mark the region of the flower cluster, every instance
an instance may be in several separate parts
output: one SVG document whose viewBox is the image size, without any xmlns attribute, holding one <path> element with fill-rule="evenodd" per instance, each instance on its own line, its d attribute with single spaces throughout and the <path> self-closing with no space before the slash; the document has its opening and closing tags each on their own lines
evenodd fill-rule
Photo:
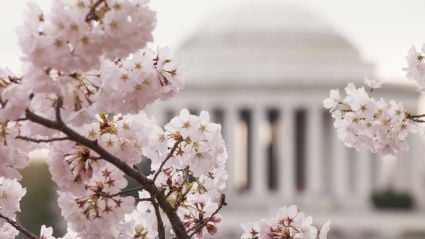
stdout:
<svg viewBox="0 0 425 239">
<path fill-rule="evenodd" d="M 68 191 L 59 193 L 58 203 L 64 217 L 68 223 L 69 227 L 73 230 L 78 232 L 84 238 L 114 238 L 115 228 L 118 223 L 124 219 L 125 214 L 130 213 L 134 210 L 135 199 L 131 196 L 121 196 L 120 191 L 127 186 L 127 181 L 124 176 L 124 174 L 115 167 L 107 165 L 101 168 L 92 176 L 90 181 L 85 184 L 85 191 L 80 193 L 75 193 Z"/>
<path fill-rule="evenodd" d="M 405 151 L 409 148 L 406 139 L 409 133 L 415 133 L 417 130 L 417 126 L 409 120 L 410 115 L 403 106 L 402 104 L 394 101 L 387 102 L 382 99 L 378 100 L 370 96 L 370 93 L 363 87 L 357 88 L 354 84 L 350 83 L 345 89 L 347 96 L 343 98 L 337 89 L 330 92 L 330 97 L 323 102 L 324 107 L 331 111 L 334 122 L 334 126 L 337 130 L 338 137 L 349 147 L 353 147 L 358 150 L 363 149 L 367 149 L 374 153 L 378 153 L 382 155 L 395 155 L 401 151 Z"/>
<path fill-rule="evenodd" d="M 265 219 L 252 223 L 245 223 L 241 224 L 244 231 L 240 239 L 273 239 L 277 238 L 298 239 L 326 239 L 330 226 L 330 222 L 325 223 L 321 229 L 319 230 L 312 225 L 313 221 L 311 217 L 306 215 L 300 211 L 296 206 L 293 205 L 289 207 L 283 207 L 279 209 L 275 217 L 269 219 Z"/>
<path fill-rule="evenodd" d="M 168 194 L 169 194 L 175 206 L 179 206 L 178 212 L 186 228 L 193 231 L 199 237 L 206 234 L 215 235 L 217 231 L 217 226 L 221 219 L 220 215 L 216 211 L 220 205 L 226 203 L 222 197 L 222 192 L 225 187 L 225 182 L 228 176 L 225 170 L 225 165 L 227 158 L 224 142 L 221 135 L 221 129 L 220 125 L 210 122 L 209 113 L 202 111 L 199 116 L 191 115 L 188 110 L 183 109 L 178 116 L 172 119 L 163 129 L 157 127 L 152 136 L 149 147 L 144 148 L 145 155 L 152 160 L 152 169 L 156 172 L 152 174 L 157 176 L 156 184 Z"/>
<path fill-rule="evenodd" d="M 18 235 L 19 231 L 6 222 L 4 217 L 14 220 L 16 217 L 16 213 L 20 211 L 19 203 L 22 198 L 26 193 L 26 189 L 22 188 L 22 187 L 16 179 L 9 179 L 4 177 L 0 177 L 0 214 L 2 215 L 0 218 L 0 238 L 14 238 Z"/>
<path fill-rule="evenodd" d="M 135 114 L 157 99 L 168 99 L 183 87 L 184 82 L 167 47 L 155 50 L 144 49 L 147 42 L 152 40 L 151 33 L 155 24 L 155 14 L 146 6 L 147 0 L 69 0 L 54 1 L 50 14 L 45 15 L 35 3 L 29 4 L 24 24 L 18 29 L 20 44 L 25 57 L 22 77 L 15 77 L 10 71 L 0 70 L 0 122 L 21 118 L 27 108 L 51 118 L 54 114 L 52 106 L 60 94 L 63 98 L 62 114 L 65 121 L 78 126 L 90 122 L 92 116 L 100 112 Z"/>
<path fill-rule="evenodd" d="M 125 114 L 131 113 L 136 114 L 148 105 L 158 99 L 166 100 L 175 95 L 183 86 L 184 82 L 167 48 L 162 48 L 155 51 L 150 49 L 138 51 L 130 57 L 113 61 L 106 58 L 101 59 L 100 66 L 89 71 L 76 71 L 68 73 L 51 69 L 45 70 L 31 66 L 24 73 L 23 79 L 14 77 L 9 72 L 0 71 L 0 79 L 2 83 L 0 87 L 0 113 L 0 121 L 14 120 L 22 116 L 27 108 L 51 118 L 55 114 L 54 109 L 50 106 L 54 104 L 59 94 L 63 96 L 62 114 L 65 121 L 78 126 L 91 121 L 93 115 L 102 112 L 111 112 Z"/>
<path fill-rule="evenodd" d="M 166 156 L 169 152 L 170 147 L 177 144 L 176 152 L 175 156 L 168 160 L 166 166 L 182 169 L 188 167 L 195 177 L 204 174 L 212 169 L 223 169 L 227 158 L 225 150 L 224 142 L 221 135 L 221 129 L 220 125 L 210 122 L 210 117 L 207 111 L 202 111 L 199 116 L 191 115 L 187 109 L 183 109 L 178 116 L 173 118 L 169 123 L 164 126 L 164 130 L 158 129 L 153 136 L 151 149 L 146 149 L 147 155 L 152 161 L 154 171 L 158 169 L 159 163 L 163 161 Z"/>
<path fill-rule="evenodd" d="M 102 80 L 98 94 L 95 96 L 97 104 L 94 108 L 99 112 L 109 112 L 136 113 L 158 98 L 165 100 L 176 94 L 183 86 L 184 80 L 177 71 L 176 67 L 168 49 L 169 48 L 161 48 L 156 52 L 152 50 L 140 51 L 132 55 L 131 57 L 121 61 L 112 61 L 102 58 L 100 70 L 100 77 Z M 108 102 L 107 104 L 100 102 Z"/>
<path fill-rule="evenodd" d="M 425 44 L 424 46 L 419 53 L 414 46 L 409 51 L 407 57 L 406 56 L 407 65 L 408 66 L 403 69 L 406 71 L 407 78 L 414 81 L 418 84 L 419 90 L 422 91 L 425 89 L 425 58 L 424 60 L 425 54 Z"/>
<path fill-rule="evenodd" d="M 0 69 L 0 122 L 5 122 L 10 119 L 14 119 L 19 118 L 22 113 L 26 108 L 29 103 L 29 99 L 27 93 L 26 95 L 27 90 L 22 87 L 22 79 L 16 76 L 10 71 L 6 69 Z"/>
<path fill-rule="evenodd" d="M 24 23 L 18 30 L 20 43 L 25 59 L 31 62 L 40 68 L 53 68 L 59 71 L 71 72 L 77 70 L 89 70 L 99 64 L 99 57 L 103 55 L 112 58 L 125 57 L 130 53 L 145 46 L 147 42 L 152 40 L 151 32 L 156 24 L 155 13 L 146 7 L 147 0 L 122 1 L 118 0 L 73 0 L 69 1 L 63 0 L 54 0 L 50 14 L 44 14 L 36 4 L 30 3 L 25 14 Z"/>
<path fill-rule="evenodd" d="M 92 123 L 81 126 L 77 129 L 81 134 L 91 140 L 97 140 L 98 143 L 111 153 L 120 158 L 129 165 L 137 165 L 142 159 L 142 146 L 147 144 L 152 134 L 153 121 L 149 120 L 145 114 L 142 112 L 136 115 L 116 116 L 109 120 L 107 114 L 100 114 L 98 120 Z M 61 189 L 76 191 L 80 191 L 85 189 L 85 183 L 90 182 L 94 173 L 98 171 L 107 164 L 93 151 L 72 141 L 59 141 L 51 143 L 49 158 L 47 162 L 53 179 Z"/>
<path fill-rule="evenodd" d="M 225 166 L 227 156 L 219 125 L 211 122 L 207 112 L 201 112 L 200 116 L 192 115 L 185 109 L 162 128 L 158 126 L 143 113 L 135 115 L 117 115 L 111 118 L 104 114 L 99 114 L 95 122 L 74 128 L 83 136 L 94 141 L 129 165 L 137 165 L 141 160 L 143 155 L 151 159 L 151 178 L 162 191 L 168 195 L 168 199 L 177 210 L 178 214 L 188 231 L 201 238 L 206 234 L 215 235 L 221 218 L 217 211 L 226 203 L 222 195 L 227 177 Z M 145 235 L 154 238 L 157 233 L 156 224 L 152 224 L 152 220 L 143 220 L 137 217 L 142 215 L 151 217 L 154 210 L 149 202 L 139 202 L 135 211 L 132 197 L 120 197 L 120 191 L 125 188 L 127 182 L 122 173 L 105 161 L 91 149 L 68 140 L 51 142 L 48 164 L 53 179 L 59 187 L 60 192 L 59 203 L 63 215 L 69 224 L 70 228 L 84 238 L 89 237 L 116 238 L 120 235 Z M 139 198 L 149 198 L 146 192 L 141 192 Z M 110 230 L 104 230 L 104 225 L 109 225 Z"/>
<path fill-rule="evenodd" d="M 218 231 L 218 226 L 222 219 L 221 215 L 217 213 L 220 208 L 220 204 L 213 201 L 212 202 L 212 198 L 206 195 L 198 194 L 189 194 L 187 198 L 186 202 L 182 203 L 181 208 L 178 212 L 180 217 L 184 224 L 188 232 L 194 234 L 195 238 L 203 238 L 216 235 Z"/>
<path fill-rule="evenodd" d="M 26 126 L 18 122 L 7 122 L 5 123 L 0 123 L 0 176 L 13 179 L 20 179 L 21 177 L 17 170 L 23 168 L 27 165 L 28 159 L 28 154 L 33 148 L 34 150 L 34 145 L 30 143 L 30 144 L 21 140 L 16 139 L 21 133 L 23 130 L 25 133 Z"/>
<path fill-rule="evenodd" d="M 119 231 L 116 238 L 122 239 L 135 238 L 154 239 L 158 238 L 157 224 L 157 220 L 151 220 L 156 217 L 155 210 L 153 206 L 150 201 L 140 201 L 137 205 L 136 209 L 130 214 L 126 214 L 124 220 L 119 227 Z M 150 194 L 145 191 L 140 191 L 138 196 L 140 200 L 148 199 Z"/>
<path fill-rule="evenodd" d="M 102 238 L 107 237 L 113 237 L 115 231 L 104 230 L 104 225 L 109 225 L 109 228 L 114 229 L 114 225 L 123 220 L 125 215 L 132 212 L 134 208 L 134 197 L 120 197 L 120 191 L 126 187 L 127 183 L 123 173 L 105 161 L 89 148 L 68 140 L 51 143 L 49 158 L 47 162 L 53 179 L 57 184 L 60 190 L 59 205 L 65 218 L 73 230 L 79 232 L 81 236 L 86 237 L 98 236 Z M 135 165 L 141 162 L 142 156 L 142 146 L 146 145 L 152 132 L 152 123 L 143 112 L 136 115 L 116 115 L 110 120 L 106 114 L 100 114 L 95 122 L 76 128 L 80 134 L 91 140 L 95 140 L 110 153 L 120 158 L 129 165 Z"/>
</svg>

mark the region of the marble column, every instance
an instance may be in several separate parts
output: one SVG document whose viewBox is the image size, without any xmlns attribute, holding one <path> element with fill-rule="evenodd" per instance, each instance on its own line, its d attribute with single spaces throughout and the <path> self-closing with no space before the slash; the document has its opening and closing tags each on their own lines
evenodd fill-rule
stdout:
<svg viewBox="0 0 425 239">
<path fill-rule="evenodd" d="M 290 106 L 286 106 L 281 109 L 279 119 L 279 159 L 278 163 L 279 169 L 279 191 L 282 197 L 286 202 L 291 203 L 294 198 L 296 192 L 295 181 L 295 152 L 294 148 L 295 136 L 295 123 L 294 119 L 295 115 L 295 109 Z"/>
<path fill-rule="evenodd" d="M 421 147 L 424 143 L 423 136 L 413 135 L 409 143 L 410 147 L 409 161 L 411 161 L 409 169 L 411 173 L 411 183 L 413 194 L 415 198 L 417 205 L 420 209 L 425 209 L 425 162 L 422 156 L 423 151 Z"/>
<path fill-rule="evenodd" d="M 348 196 L 349 183 L 348 178 L 348 166 L 349 150 L 337 136 L 336 131 L 333 135 L 333 140 L 332 144 L 333 148 L 332 159 L 332 173 L 333 191 L 338 203 L 344 205 L 344 201 Z"/>
<path fill-rule="evenodd" d="M 369 203 L 369 197 L 371 193 L 372 184 L 371 175 L 371 165 L 372 155 L 369 151 L 364 149 L 356 154 L 357 158 L 356 161 L 357 171 L 356 169 L 357 174 L 355 176 L 356 180 L 355 185 L 355 189 L 357 200 L 359 200 L 360 206 L 364 207 L 368 207 Z"/>
<path fill-rule="evenodd" d="M 250 129 L 251 131 L 251 143 L 250 147 L 252 152 L 251 165 L 251 191 L 256 197 L 263 197 L 268 192 L 267 177 L 266 173 L 268 160 L 267 161 L 266 149 L 264 143 L 264 133 L 265 127 L 264 127 L 267 122 L 266 113 L 263 108 L 259 106 L 252 107 L 251 116 L 251 121 L 252 121 Z"/>
<path fill-rule="evenodd" d="M 227 190 L 227 197 L 231 198 L 236 192 L 236 188 L 234 180 L 234 176 L 235 172 L 234 168 L 235 162 L 235 130 L 237 122 L 239 116 L 238 113 L 239 113 L 237 108 L 232 106 L 228 106 L 228 107 L 224 109 L 224 128 L 223 135 L 226 143 L 226 147 L 228 155 L 228 158 L 226 166 L 227 171 L 229 174 L 229 178 L 228 178 L 226 190 Z"/>
<path fill-rule="evenodd" d="M 313 197 L 317 196 L 321 193 L 323 186 L 324 177 L 323 172 L 323 154 L 322 150 L 324 147 L 325 142 L 322 139 L 324 134 L 322 130 L 323 129 L 322 114 L 321 115 L 322 110 L 319 106 L 309 107 L 307 113 L 307 145 L 306 170 L 307 183 L 306 187 L 308 195 Z"/>
</svg>

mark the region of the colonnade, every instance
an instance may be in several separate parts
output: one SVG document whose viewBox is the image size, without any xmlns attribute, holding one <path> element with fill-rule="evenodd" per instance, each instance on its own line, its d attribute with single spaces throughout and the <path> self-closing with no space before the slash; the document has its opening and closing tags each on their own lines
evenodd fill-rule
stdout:
<svg viewBox="0 0 425 239">
<path fill-rule="evenodd" d="M 192 112 L 197 113 L 201 110 L 206 110 L 210 112 L 212 120 L 222 124 L 222 132 L 226 142 L 229 157 L 227 169 L 230 174 L 227 189 L 228 198 L 243 205 L 243 202 L 260 204 L 270 203 L 276 200 L 279 204 L 286 203 L 304 203 L 346 207 L 368 207 L 370 203 L 370 194 L 376 189 L 379 166 L 374 160 L 379 160 L 378 156 L 366 151 L 357 151 L 346 147 L 337 137 L 328 113 L 318 105 L 306 106 L 285 105 L 277 107 L 264 105 L 238 106 L 233 104 L 207 107 L 203 104 L 198 107 L 191 101 L 184 105 L 192 106 Z M 418 159 L 416 141 L 412 141 L 410 152 L 401 155 L 399 162 L 403 167 L 396 167 L 395 180 L 399 185 L 399 189 L 411 192 L 417 199 L 423 199 L 425 189 L 422 160 Z M 177 108 L 155 107 L 153 112 L 158 120 L 165 123 L 170 116 L 178 113 Z M 246 176 L 246 185 L 240 185 L 234 175 L 241 170 L 249 170 L 241 174 Z M 241 124 L 245 124 L 244 130 L 248 131 L 243 134 L 238 133 Z M 274 180 L 275 186 L 270 187 L 270 180 Z M 274 119 L 269 119 L 272 111 L 275 115 Z M 275 171 L 274 178 L 270 176 L 271 170 Z M 242 134 L 250 139 L 241 139 Z M 244 118 L 243 113 L 249 116 Z M 241 169 L 240 165 L 246 165 Z"/>
</svg>

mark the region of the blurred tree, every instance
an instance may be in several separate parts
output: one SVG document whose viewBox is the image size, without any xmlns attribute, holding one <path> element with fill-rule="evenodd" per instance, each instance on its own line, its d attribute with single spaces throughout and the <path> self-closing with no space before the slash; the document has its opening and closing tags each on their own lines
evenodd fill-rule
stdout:
<svg viewBox="0 0 425 239">
<path fill-rule="evenodd" d="M 25 226 L 33 232 L 38 233 L 41 225 L 45 224 L 45 225 L 53 227 L 56 234 L 63 235 L 65 226 L 60 215 L 60 211 L 57 205 L 56 199 L 57 201 L 56 187 L 53 181 L 51 180 L 51 176 L 45 163 L 41 161 L 34 161 L 21 172 L 23 176 L 22 185 L 27 189 L 27 193 L 21 202 L 21 212 L 18 216 L 18 220 Z M 21 235 L 17 238 L 21 239 L 26 238 Z"/>
</svg>

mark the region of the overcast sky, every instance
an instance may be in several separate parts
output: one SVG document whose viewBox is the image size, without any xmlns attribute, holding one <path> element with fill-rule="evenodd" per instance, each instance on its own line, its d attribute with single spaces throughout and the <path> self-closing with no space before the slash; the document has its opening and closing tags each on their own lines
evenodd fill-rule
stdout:
<svg viewBox="0 0 425 239">
<path fill-rule="evenodd" d="M 351 1 L 345 0 L 281 0 L 281 2 L 288 2 L 292 4 L 304 6 L 324 19 L 335 28 L 358 48 L 365 59 L 376 64 L 379 76 L 387 78 L 403 78 L 404 74 L 401 69 L 404 65 L 404 58 L 409 47 L 414 44 L 419 48 L 425 40 L 425 0 L 355 0 Z M 154 45 L 178 47 L 186 37 L 198 28 L 208 17 L 221 9 L 230 7 L 236 2 L 269 1 L 274 0 L 151 0 L 151 7 L 158 11 L 158 26 L 155 32 L 155 41 Z M 20 23 L 23 10 L 26 0 L 14 0 L 12 1 L 2 1 L 3 5 L 0 8 L 0 34 L 1 40 L 0 67 L 7 66 L 15 70 L 19 68 L 19 50 L 14 29 Z M 43 5 L 47 7 L 49 0 L 38 0 Z"/>
</svg>

